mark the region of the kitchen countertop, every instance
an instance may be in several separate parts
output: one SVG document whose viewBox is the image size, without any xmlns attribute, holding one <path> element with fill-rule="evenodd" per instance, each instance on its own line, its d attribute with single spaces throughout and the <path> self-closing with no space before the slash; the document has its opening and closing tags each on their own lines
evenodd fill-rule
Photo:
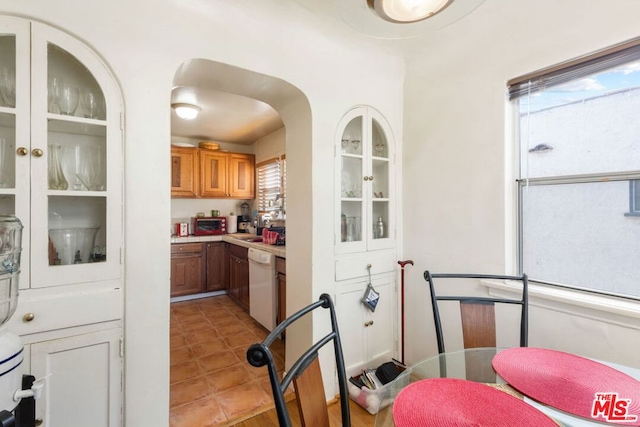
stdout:
<svg viewBox="0 0 640 427">
<path fill-rule="evenodd" d="M 195 236 L 191 235 L 187 237 L 180 237 L 173 235 L 171 237 L 171 243 L 190 243 L 219 241 L 223 241 L 232 244 L 248 248 L 253 248 L 272 253 L 278 257 L 286 258 L 286 251 L 285 246 L 270 245 L 260 242 L 251 242 L 244 239 L 248 239 L 257 238 L 258 236 L 245 233 L 235 233 L 237 234 L 232 234 L 209 236 Z"/>
</svg>

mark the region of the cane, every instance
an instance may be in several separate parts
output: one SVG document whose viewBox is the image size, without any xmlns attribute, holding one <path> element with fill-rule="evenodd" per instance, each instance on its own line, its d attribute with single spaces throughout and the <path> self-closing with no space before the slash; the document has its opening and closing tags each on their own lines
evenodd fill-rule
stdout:
<svg viewBox="0 0 640 427">
<path fill-rule="evenodd" d="M 414 265 L 414 262 L 411 260 L 404 261 L 398 261 L 398 263 L 401 267 L 401 343 L 402 341 L 401 348 L 401 361 L 403 365 L 405 364 L 404 353 L 405 344 L 404 333 L 405 328 L 404 323 L 404 272 L 406 264 Z"/>
</svg>

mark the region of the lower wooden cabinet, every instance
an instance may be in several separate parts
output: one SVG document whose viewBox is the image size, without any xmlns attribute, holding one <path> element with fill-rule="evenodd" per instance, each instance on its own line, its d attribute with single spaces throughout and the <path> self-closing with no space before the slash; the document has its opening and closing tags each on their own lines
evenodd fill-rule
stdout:
<svg viewBox="0 0 640 427">
<path fill-rule="evenodd" d="M 207 292 L 227 290 L 229 279 L 228 269 L 229 265 L 229 259 L 227 245 L 229 244 L 222 242 L 210 242 L 205 244 L 206 259 L 205 263 L 206 273 L 205 289 Z"/>
<path fill-rule="evenodd" d="M 229 287 L 228 294 L 234 299 L 243 307 L 249 311 L 249 274 L 248 249 L 246 248 L 234 245 L 229 245 Z"/>
<path fill-rule="evenodd" d="M 173 244 L 171 247 L 171 297 L 181 296 L 198 293 L 202 292 L 205 278 L 205 272 L 203 260 L 203 243 L 186 243 L 184 244 Z"/>
</svg>

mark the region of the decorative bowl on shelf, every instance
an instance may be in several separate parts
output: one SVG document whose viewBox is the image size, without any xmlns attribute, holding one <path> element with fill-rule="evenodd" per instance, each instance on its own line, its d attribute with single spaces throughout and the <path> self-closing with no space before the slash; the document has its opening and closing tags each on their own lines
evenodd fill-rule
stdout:
<svg viewBox="0 0 640 427">
<path fill-rule="evenodd" d="M 88 227 L 49 229 L 49 265 L 61 265 L 82 264 L 90 262 L 92 256 L 91 252 L 95 246 L 95 239 L 99 227 Z"/>
<path fill-rule="evenodd" d="M 220 144 L 215 142 L 209 141 L 203 141 L 198 144 L 198 147 L 202 149 L 215 150 L 219 150 L 220 148 Z"/>
</svg>

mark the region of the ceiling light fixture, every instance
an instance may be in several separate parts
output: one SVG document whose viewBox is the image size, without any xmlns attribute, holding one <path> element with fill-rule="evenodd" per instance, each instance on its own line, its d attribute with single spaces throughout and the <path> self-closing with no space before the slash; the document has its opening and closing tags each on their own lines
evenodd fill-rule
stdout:
<svg viewBox="0 0 640 427">
<path fill-rule="evenodd" d="M 387 21 L 395 23 L 411 23 L 421 21 L 432 17 L 442 11 L 454 1 L 452 0 L 367 0 L 369 7 L 373 9 L 379 16 Z"/>
<path fill-rule="evenodd" d="M 198 106 L 190 104 L 182 103 L 175 103 L 170 105 L 175 111 L 178 116 L 179 117 L 185 120 L 191 120 L 197 117 L 200 110 Z"/>
</svg>

